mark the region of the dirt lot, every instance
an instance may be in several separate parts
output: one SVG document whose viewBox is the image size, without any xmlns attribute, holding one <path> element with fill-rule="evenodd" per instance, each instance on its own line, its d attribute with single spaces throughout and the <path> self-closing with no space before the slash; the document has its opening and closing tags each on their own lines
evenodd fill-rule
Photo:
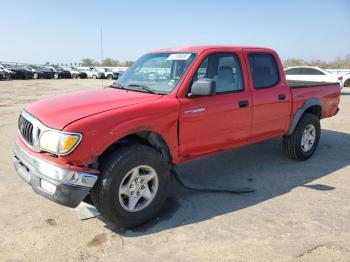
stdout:
<svg viewBox="0 0 350 262">
<path fill-rule="evenodd" d="M 318 150 L 313 158 L 305 162 L 292 161 L 283 154 L 280 139 L 274 140 L 187 164 L 180 167 L 181 175 L 191 181 L 203 184 L 213 183 L 217 185 L 246 186 L 257 189 L 255 193 L 240 195 L 195 192 L 186 190 L 173 181 L 171 196 L 158 218 L 144 226 L 133 230 L 118 229 L 97 218 L 80 221 L 74 210 L 60 206 L 37 195 L 16 175 L 12 166 L 12 154 L 18 114 L 26 104 L 41 98 L 80 89 L 97 87 L 102 80 L 30 80 L 24 81 L 0 81 L 0 214 L 0 261 L 350 261 L 350 87 L 343 90 L 340 112 L 336 117 L 322 121 L 323 132 Z"/>
</svg>

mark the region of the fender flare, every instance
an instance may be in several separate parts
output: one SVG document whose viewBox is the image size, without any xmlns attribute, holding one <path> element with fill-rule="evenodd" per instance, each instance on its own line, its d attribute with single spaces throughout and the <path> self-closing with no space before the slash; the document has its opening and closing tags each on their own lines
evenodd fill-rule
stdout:
<svg viewBox="0 0 350 262">
<path fill-rule="evenodd" d="M 321 107 L 321 116 L 323 112 L 323 105 L 321 100 L 317 98 L 313 98 L 308 100 L 307 100 L 301 108 L 297 110 L 297 111 L 295 114 L 289 129 L 287 135 L 291 135 L 294 131 L 301 117 L 307 109 L 311 107 L 316 105 Z"/>
</svg>

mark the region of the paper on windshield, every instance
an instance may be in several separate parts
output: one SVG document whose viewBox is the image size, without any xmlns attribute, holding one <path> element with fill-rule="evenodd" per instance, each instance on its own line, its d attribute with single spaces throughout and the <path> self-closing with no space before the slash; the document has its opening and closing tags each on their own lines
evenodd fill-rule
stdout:
<svg viewBox="0 0 350 262">
<path fill-rule="evenodd" d="M 171 54 L 167 59 L 168 60 L 186 60 L 192 55 L 189 53 L 173 53 L 175 54 Z"/>
</svg>

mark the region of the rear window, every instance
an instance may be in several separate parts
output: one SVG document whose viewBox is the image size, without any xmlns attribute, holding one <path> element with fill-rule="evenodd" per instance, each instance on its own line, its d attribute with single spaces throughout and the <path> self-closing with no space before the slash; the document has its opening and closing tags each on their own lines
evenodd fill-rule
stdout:
<svg viewBox="0 0 350 262">
<path fill-rule="evenodd" d="M 254 88 L 259 89 L 272 87 L 279 82 L 279 74 L 277 64 L 274 58 L 271 54 L 261 53 L 250 53 L 248 56 L 249 60 L 250 68 L 252 74 L 253 84 Z"/>
</svg>

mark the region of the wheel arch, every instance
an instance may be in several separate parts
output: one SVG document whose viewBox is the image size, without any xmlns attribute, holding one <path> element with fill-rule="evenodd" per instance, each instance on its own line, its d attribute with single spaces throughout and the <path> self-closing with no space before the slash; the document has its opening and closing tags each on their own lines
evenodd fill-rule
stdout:
<svg viewBox="0 0 350 262">
<path fill-rule="evenodd" d="M 287 134 L 289 135 L 293 133 L 299 121 L 305 112 L 306 113 L 310 113 L 315 115 L 320 119 L 322 115 L 323 111 L 323 105 L 321 100 L 316 98 L 312 98 L 312 99 L 307 100 L 304 104 L 302 108 L 298 109 L 296 113 L 295 114 Z"/>
<path fill-rule="evenodd" d="M 109 146 L 98 158 L 98 162 L 103 161 L 104 157 L 108 155 L 111 152 L 123 146 L 133 144 L 143 144 L 151 147 L 155 149 L 160 152 L 163 158 L 170 164 L 172 163 L 172 156 L 168 146 L 165 140 L 159 133 L 152 131 L 139 131 L 141 132 L 136 132 L 125 136 L 120 138 Z"/>
</svg>

